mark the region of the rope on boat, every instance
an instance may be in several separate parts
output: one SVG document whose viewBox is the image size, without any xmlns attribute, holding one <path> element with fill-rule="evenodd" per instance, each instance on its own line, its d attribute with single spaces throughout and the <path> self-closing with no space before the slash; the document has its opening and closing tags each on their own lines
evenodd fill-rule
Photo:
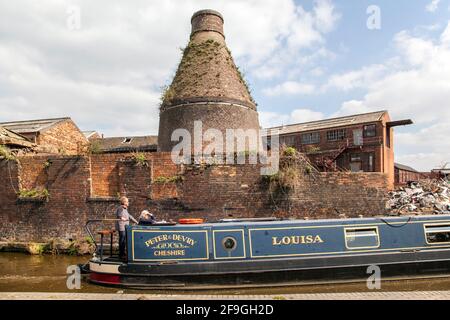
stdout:
<svg viewBox="0 0 450 320">
<path fill-rule="evenodd" d="M 404 224 L 400 225 L 393 225 L 391 224 L 383 218 L 380 218 L 380 220 L 386 224 L 391 227 L 399 228 L 404 226 L 409 223 L 412 219 L 412 216 L 409 216 L 407 221 Z"/>
</svg>

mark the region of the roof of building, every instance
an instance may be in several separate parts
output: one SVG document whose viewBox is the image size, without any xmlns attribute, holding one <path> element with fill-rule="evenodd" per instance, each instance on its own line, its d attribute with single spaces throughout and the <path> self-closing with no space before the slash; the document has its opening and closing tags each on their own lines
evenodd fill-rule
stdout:
<svg viewBox="0 0 450 320">
<path fill-rule="evenodd" d="M 395 167 L 401 170 L 413 172 L 419 172 L 413 168 L 402 164 L 396 163 L 395 162 L 394 167 Z"/>
<path fill-rule="evenodd" d="M 379 111 L 361 114 L 352 115 L 308 122 L 293 124 L 269 128 L 267 129 L 276 129 L 280 130 L 280 134 L 285 134 L 308 131 L 324 129 L 346 126 L 365 123 L 372 122 L 380 121 L 383 116 L 387 111 L 383 110 Z"/>
<path fill-rule="evenodd" d="M 99 133 L 96 132 L 98 131 L 92 130 L 90 131 L 82 131 L 82 132 L 87 139 L 88 139 L 92 136 Z"/>
<path fill-rule="evenodd" d="M 66 121 L 72 119 L 69 117 L 62 118 L 42 119 L 30 120 L 18 121 L 6 122 L 0 123 L 0 126 L 2 126 L 17 133 L 30 133 L 41 132 L 46 130 L 61 122 Z"/>
<path fill-rule="evenodd" d="M 156 151 L 157 147 L 158 136 L 130 136 L 128 137 L 119 137 L 97 138 L 92 139 L 91 143 L 96 145 L 100 152 L 120 152 L 143 151 Z"/>
<path fill-rule="evenodd" d="M 163 95 L 163 101 L 162 108 L 189 103 L 205 102 L 232 103 L 244 105 L 252 109 L 257 108 L 241 72 L 236 67 L 230 52 L 227 48 L 223 33 L 223 18 L 218 12 L 210 10 L 203 10 L 194 14 L 192 18 L 192 30 L 188 46 L 183 50 L 183 55 L 172 82 Z"/>
<path fill-rule="evenodd" d="M 34 146 L 34 144 L 21 135 L 14 132 L 5 128 L 0 126 L 0 145 L 8 145 L 24 147 L 30 147 Z"/>
</svg>

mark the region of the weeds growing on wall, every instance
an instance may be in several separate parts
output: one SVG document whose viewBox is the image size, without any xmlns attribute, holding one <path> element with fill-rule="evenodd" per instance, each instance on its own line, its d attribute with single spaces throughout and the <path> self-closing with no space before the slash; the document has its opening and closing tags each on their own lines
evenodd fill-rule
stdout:
<svg viewBox="0 0 450 320">
<path fill-rule="evenodd" d="M 309 161 L 304 154 L 300 153 L 294 147 L 285 147 L 280 150 L 280 158 L 279 169 L 277 173 L 270 175 L 263 176 L 262 181 L 263 187 L 267 190 L 270 195 L 273 207 L 277 211 L 290 213 L 292 206 L 291 196 L 292 196 L 306 178 L 315 179 L 318 173 L 318 171 Z"/>
<path fill-rule="evenodd" d="M 175 176 L 166 177 L 164 176 L 160 176 L 154 179 L 153 182 L 153 183 L 157 184 L 174 183 L 180 182 L 183 181 L 183 177 L 179 175 L 175 175 Z"/>
<path fill-rule="evenodd" d="M 16 161 L 17 160 L 16 156 L 12 153 L 10 149 L 5 146 L 1 145 L 0 146 L 0 160 L 12 161 Z"/>
<path fill-rule="evenodd" d="M 132 159 L 135 164 L 139 166 L 148 166 L 148 162 L 144 153 L 141 153 L 137 152 L 132 154 Z"/>
<path fill-rule="evenodd" d="M 45 188 L 42 189 L 36 188 L 32 189 L 20 189 L 18 193 L 19 198 L 30 198 L 39 199 L 48 200 L 48 199 L 50 195 L 49 191 Z"/>
</svg>

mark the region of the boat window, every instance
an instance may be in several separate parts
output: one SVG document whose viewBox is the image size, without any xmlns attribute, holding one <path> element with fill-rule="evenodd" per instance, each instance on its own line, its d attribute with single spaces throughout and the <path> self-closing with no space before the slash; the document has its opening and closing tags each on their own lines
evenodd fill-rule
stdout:
<svg viewBox="0 0 450 320">
<path fill-rule="evenodd" d="M 225 250 L 230 251 L 234 250 L 235 249 L 237 245 L 236 240 L 232 237 L 226 237 L 222 240 L 222 244 Z"/>
<path fill-rule="evenodd" d="M 377 227 L 367 227 L 363 228 L 345 228 L 345 237 L 346 247 L 349 249 L 376 248 L 379 247 L 380 243 L 378 231 Z"/>
<path fill-rule="evenodd" d="M 450 224 L 446 224 L 444 225 L 431 225 L 425 226 L 426 240 L 427 243 L 429 244 L 446 243 L 450 243 Z"/>
</svg>

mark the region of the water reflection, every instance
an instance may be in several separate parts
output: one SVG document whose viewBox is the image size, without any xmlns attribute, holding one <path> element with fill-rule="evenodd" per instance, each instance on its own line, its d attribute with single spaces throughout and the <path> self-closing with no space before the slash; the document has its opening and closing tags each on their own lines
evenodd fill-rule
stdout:
<svg viewBox="0 0 450 320">
<path fill-rule="evenodd" d="M 66 286 L 67 275 L 66 271 L 68 266 L 87 262 L 88 257 L 58 256 L 45 255 L 41 257 L 18 253 L 0 253 L 0 292 L 70 292 L 111 293 L 121 290 L 125 293 L 150 293 L 187 294 L 276 294 L 303 293 L 325 293 L 356 292 L 369 291 L 364 283 L 351 283 L 327 285 L 313 285 L 279 288 L 235 289 L 215 291 L 208 290 L 196 291 L 135 290 L 105 287 L 94 285 L 83 280 L 81 290 L 69 290 Z M 382 282 L 381 291 L 419 291 L 442 290 L 450 290 L 450 277 L 441 278 Z"/>
</svg>

